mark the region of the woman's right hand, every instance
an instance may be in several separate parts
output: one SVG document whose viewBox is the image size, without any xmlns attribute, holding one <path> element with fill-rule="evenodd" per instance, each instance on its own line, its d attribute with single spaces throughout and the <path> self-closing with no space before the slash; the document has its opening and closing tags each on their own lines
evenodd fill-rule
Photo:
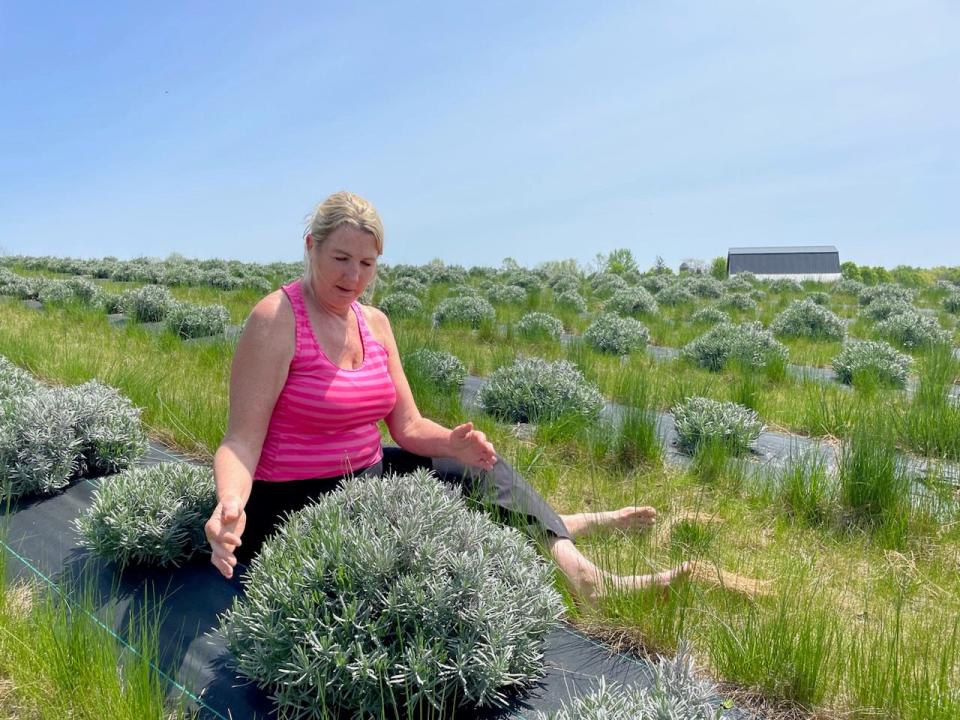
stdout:
<svg viewBox="0 0 960 720">
<path fill-rule="evenodd" d="M 212 551 L 211 562 L 221 573 L 224 577 L 230 579 L 237 561 L 234 551 L 241 543 L 241 536 L 245 527 L 246 516 L 241 498 L 235 495 L 229 495 L 221 499 L 205 525 L 205 532 Z"/>
</svg>

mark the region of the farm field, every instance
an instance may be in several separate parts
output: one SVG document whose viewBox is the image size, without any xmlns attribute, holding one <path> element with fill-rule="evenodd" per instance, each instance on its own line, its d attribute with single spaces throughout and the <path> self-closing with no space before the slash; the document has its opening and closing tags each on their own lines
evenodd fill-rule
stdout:
<svg viewBox="0 0 960 720">
<path fill-rule="evenodd" d="M 513 465 L 563 514 L 643 504 L 659 508 L 658 525 L 649 533 L 596 532 L 577 541 L 584 553 L 602 567 L 626 575 L 650 572 L 693 558 L 702 570 L 667 596 L 626 593 L 602 599 L 597 608 L 569 605 L 573 622 L 600 638 L 642 652 L 672 652 L 689 640 L 696 659 L 738 699 L 766 708 L 767 714 L 837 717 L 955 718 L 960 716 L 960 411 L 954 395 L 960 377 L 960 289 L 957 271 L 918 271 L 905 286 L 893 282 L 864 285 L 850 277 L 835 286 L 616 268 L 591 273 L 567 263 L 466 269 L 437 264 L 383 267 L 369 301 L 389 314 L 405 361 L 425 349 L 455 355 L 475 384 L 491 381 L 476 399 L 427 363 L 407 367 L 423 415 L 451 425 L 472 418 Z M 51 384 L 78 384 L 94 378 L 115 387 L 141 408 L 149 433 L 200 459 L 211 459 L 225 429 L 233 325 L 239 325 L 263 293 L 299 275 L 297 263 L 255 267 L 234 263 L 73 261 L 53 258 L 3 258 L 0 274 L 0 355 Z M 223 307 L 218 324 L 116 321 L 117 309 L 130 316 L 133 300 L 109 300 L 160 282 L 176 303 Z M 576 403 L 551 405 L 535 395 L 563 396 L 550 385 L 559 361 L 571 363 L 614 413 Z M 499 401 L 497 376 L 533 358 L 542 358 L 541 386 L 523 408 Z M 758 425 L 798 442 L 777 458 L 756 453 Z M 663 447 L 656 423 L 666 416 L 679 429 L 679 446 Z M 728 406 L 711 419 L 690 397 L 737 404 L 737 425 Z M 725 585 L 720 570 L 761 581 L 747 593 Z M 212 338 L 184 339 L 197 327 L 216 327 Z M 828 373 L 800 372 L 794 366 L 835 371 L 846 383 Z M 809 439 L 830 456 L 803 451 Z"/>
</svg>

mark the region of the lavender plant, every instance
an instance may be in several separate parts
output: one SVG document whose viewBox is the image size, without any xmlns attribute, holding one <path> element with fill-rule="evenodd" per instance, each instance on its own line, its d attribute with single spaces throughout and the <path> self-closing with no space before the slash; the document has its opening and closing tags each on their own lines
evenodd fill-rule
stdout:
<svg viewBox="0 0 960 720">
<path fill-rule="evenodd" d="M 763 426 L 756 412 L 736 403 L 719 401 L 704 397 L 690 397 L 674 406 L 672 410 L 675 420 L 679 447 L 686 452 L 693 454 L 702 442 L 716 442 L 721 444 L 734 454 L 744 454 L 759 437 Z"/>
<path fill-rule="evenodd" d="M 733 308 L 743 311 L 755 310 L 757 306 L 757 301 L 752 298 L 747 292 L 728 292 L 721 297 L 718 304 L 720 307 Z"/>
<path fill-rule="evenodd" d="M 555 303 L 558 308 L 568 309 L 578 313 L 586 312 L 587 306 L 586 300 L 575 290 L 564 290 L 559 292 L 555 297 Z"/>
<path fill-rule="evenodd" d="M 404 358 L 404 364 L 408 372 L 421 378 L 437 389 L 444 392 L 452 392 L 458 390 L 463 385 L 467 374 L 465 366 L 460 359 L 453 355 L 443 351 L 427 349 L 423 348 L 408 355 Z"/>
<path fill-rule="evenodd" d="M 147 452 L 147 438 L 141 423 L 141 409 L 136 407 L 115 389 L 96 380 L 92 380 L 83 384 L 58 390 L 65 405 L 70 408 L 75 418 L 73 429 L 79 441 L 78 475 L 99 475 L 115 473 L 127 468 Z"/>
<path fill-rule="evenodd" d="M 876 325 L 876 331 L 879 335 L 904 347 L 911 349 L 951 343 L 951 334 L 941 326 L 936 318 L 922 315 L 915 310 L 910 310 L 891 315 Z"/>
<path fill-rule="evenodd" d="M 493 284 L 487 292 L 487 296 L 490 301 L 494 303 L 505 304 L 519 304 L 525 302 L 527 298 L 527 292 L 525 288 L 518 285 L 509 285 Z"/>
<path fill-rule="evenodd" d="M 598 389 L 587 382 L 580 371 L 569 361 L 562 360 L 550 362 L 541 358 L 518 359 L 513 365 L 499 368 L 492 373 L 487 384 L 482 387 L 478 395 L 479 402 L 486 412 L 510 422 L 539 422 L 553 420 L 568 414 L 590 419 L 596 418 L 603 406 L 603 398 Z"/>
<path fill-rule="evenodd" d="M 863 283 L 857 280 L 849 278 L 842 278 L 834 283 L 831 290 L 834 294 L 843 294 L 855 296 L 859 296 L 864 291 L 865 287 Z"/>
<path fill-rule="evenodd" d="M 415 295 L 408 292 L 400 291 L 394 291 L 382 298 L 378 304 L 379 309 L 392 319 L 394 320 L 406 317 L 411 317 L 419 315 L 423 312 L 423 305 L 419 298 Z"/>
<path fill-rule="evenodd" d="M 802 292 L 803 288 L 798 281 L 788 278 L 778 278 L 769 282 L 768 287 L 770 291 L 775 293 L 798 292 Z"/>
<path fill-rule="evenodd" d="M 943 306 L 946 311 L 955 314 L 960 314 L 960 290 L 954 290 L 943 299 Z"/>
<path fill-rule="evenodd" d="M 204 526 L 217 504 L 212 468 L 178 462 L 130 469 L 101 481 L 87 510 L 74 521 L 74 527 L 80 537 L 81 546 L 124 567 L 133 564 L 165 566 L 178 565 L 206 546 Z"/>
<path fill-rule="evenodd" d="M 601 352 L 623 355 L 629 354 L 635 350 L 644 348 L 649 341 L 649 331 L 644 324 L 632 317 L 622 317 L 613 313 L 604 313 L 595 319 L 584 333 L 583 338 L 590 346 Z"/>
<path fill-rule="evenodd" d="M 832 340 L 841 339 L 845 334 L 845 326 L 839 317 L 829 310 L 817 304 L 810 298 L 795 300 L 771 322 L 770 329 L 775 335 L 791 337 L 805 337 Z"/>
<path fill-rule="evenodd" d="M 692 314 L 691 319 L 692 323 L 707 324 L 730 323 L 730 316 L 716 305 L 708 305 L 698 310 Z"/>
<path fill-rule="evenodd" d="M 723 323 L 717 325 L 689 343 L 682 349 L 681 354 L 701 367 L 714 371 L 722 370 L 730 361 L 735 360 L 746 367 L 759 368 L 766 367 L 772 363 L 785 363 L 788 356 L 787 348 L 775 339 L 771 332 L 767 330 L 758 322 L 735 325 Z"/>
<path fill-rule="evenodd" d="M 832 366 L 839 380 L 846 384 L 853 384 L 856 376 L 866 374 L 886 384 L 901 387 L 905 385 L 912 360 L 910 356 L 898 351 L 887 342 L 879 341 L 849 340 L 842 348 L 840 352 L 832 361 Z"/>
<path fill-rule="evenodd" d="M 485 321 L 494 321 L 496 313 L 492 305 L 486 300 L 480 297 L 461 296 L 446 298 L 438 304 L 433 315 L 433 324 L 435 328 L 446 325 L 465 325 L 476 329 Z"/>
<path fill-rule="evenodd" d="M 139 322 L 155 322 L 162 321 L 175 303 L 174 299 L 166 287 L 155 285 L 147 285 L 140 288 L 125 291 L 121 297 L 121 304 L 123 312 Z"/>
<path fill-rule="evenodd" d="M 692 302 L 694 297 L 684 284 L 680 282 L 675 282 L 656 292 L 655 298 L 658 303 L 662 305 L 674 306 Z"/>
<path fill-rule="evenodd" d="M 655 314 L 659 309 L 656 301 L 649 291 L 641 287 L 628 287 L 615 292 L 604 306 L 605 311 L 624 315 Z"/>
<path fill-rule="evenodd" d="M 423 469 L 409 475 L 347 480 L 342 487 L 293 515 L 264 546 L 243 579 L 245 591 L 222 617 L 220 627 L 240 673 L 271 692 L 281 717 L 303 717 L 334 710 L 365 719 L 425 709 L 444 717 L 457 707 L 505 705 L 508 690 L 528 684 L 543 674 L 542 640 L 562 613 L 561 599 L 551 585 L 552 572 L 535 550 L 515 529 L 495 525 L 487 516 L 468 510 L 459 494 L 443 485 Z"/>
<path fill-rule="evenodd" d="M 688 276 L 684 281 L 684 285 L 693 295 L 704 298 L 720 298 L 723 294 L 723 284 L 715 278 L 705 275 Z"/>
<path fill-rule="evenodd" d="M 206 305 L 175 301 L 171 307 L 165 319 L 166 326 L 181 338 L 197 338 L 224 334 L 229 318 L 229 311 L 221 304 Z"/>
<path fill-rule="evenodd" d="M 390 284 L 390 289 L 391 293 L 404 293 L 416 296 L 423 295 L 427 290 L 426 285 L 416 278 L 411 276 L 400 276 Z"/>
<path fill-rule="evenodd" d="M 516 326 L 516 332 L 523 337 L 530 339 L 545 339 L 558 340 L 564 329 L 562 321 L 554 316 L 544 312 L 530 312 L 521 317 Z"/>
</svg>

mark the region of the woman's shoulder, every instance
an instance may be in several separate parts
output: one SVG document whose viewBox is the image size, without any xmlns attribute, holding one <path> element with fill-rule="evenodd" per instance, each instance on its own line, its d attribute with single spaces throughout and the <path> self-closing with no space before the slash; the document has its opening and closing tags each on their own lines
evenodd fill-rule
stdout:
<svg viewBox="0 0 960 720">
<path fill-rule="evenodd" d="M 385 345 L 388 338 L 392 336 L 392 330 L 386 314 L 376 307 L 362 304 L 357 302 L 363 313 L 363 318 L 368 328 L 374 336 L 377 341 Z"/>
<path fill-rule="evenodd" d="M 289 299 L 281 288 L 270 293 L 259 301 L 254 307 L 250 313 L 244 327 L 244 335 L 249 335 L 252 339 L 262 342 L 283 342 L 289 340 L 292 346 L 295 336 L 295 325 L 296 321 L 293 309 Z"/>
</svg>

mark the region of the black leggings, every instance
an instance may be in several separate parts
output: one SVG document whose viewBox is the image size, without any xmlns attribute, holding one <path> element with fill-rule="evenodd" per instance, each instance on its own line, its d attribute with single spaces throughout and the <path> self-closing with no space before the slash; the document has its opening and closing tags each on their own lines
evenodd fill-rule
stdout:
<svg viewBox="0 0 960 720">
<path fill-rule="evenodd" d="M 382 462 L 353 473 L 354 477 L 376 477 L 389 473 L 404 474 L 419 469 L 432 469 L 442 482 L 457 486 L 468 501 L 487 510 L 499 519 L 519 527 L 535 538 L 543 539 L 545 535 L 571 539 L 571 535 L 560 517 L 534 489 L 499 455 L 492 471 L 483 471 L 448 458 L 432 458 L 417 455 L 395 446 L 384 446 Z M 245 507 L 246 524 L 241 543 L 235 553 L 239 562 L 247 564 L 260 549 L 264 541 L 282 522 L 286 514 L 300 509 L 339 487 L 345 477 L 299 480 L 280 482 L 254 481 L 249 499 Z"/>
</svg>

